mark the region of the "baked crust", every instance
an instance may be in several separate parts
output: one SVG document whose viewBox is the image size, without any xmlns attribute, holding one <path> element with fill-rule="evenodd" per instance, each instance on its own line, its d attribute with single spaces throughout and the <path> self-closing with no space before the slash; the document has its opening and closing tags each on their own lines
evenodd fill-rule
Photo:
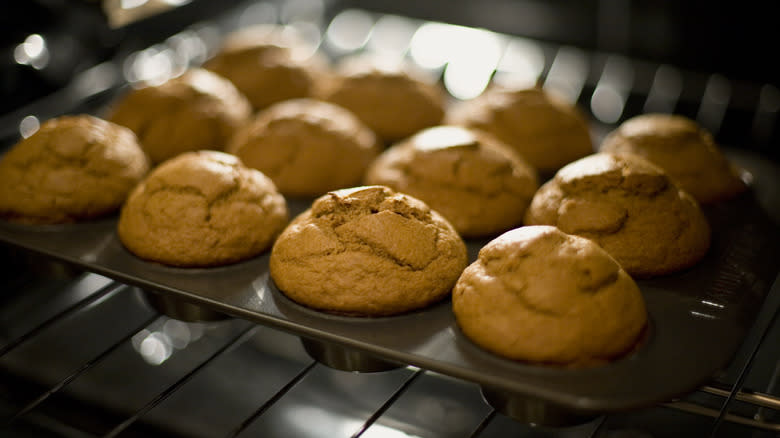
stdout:
<svg viewBox="0 0 780 438">
<path fill-rule="evenodd" d="M 637 285 L 613 258 L 591 240 L 566 234 L 552 226 L 526 226 L 506 232 L 482 248 L 476 261 L 465 269 L 453 291 L 452 303 L 457 322 L 463 333 L 481 347 L 502 356 L 515 360 L 577 367 L 603 364 L 621 357 L 635 348 L 647 323 L 647 313 L 644 300 Z"/>
<path fill-rule="evenodd" d="M 511 147 L 542 174 L 550 174 L 566 164 L 595 152 L 590 134 L 587 120 L 579 109 L 556 95 L 538 87 L 517 89 L 507 89 L 495 86 L 476 98 L 456 104 L 447 114 L 444 123 L 464 126 L 487 131 Z"/>
<path fill-rule="evenodd" d="M 331 192 L 315 200 L 311 208 L 294 219 L 275 242 L 270 259 L 270 274 L 279 289 L 292 300 L 309 307 L 328 312 L 365 316 L 377 316 L 398 314 L 427 306 L 448 296 L 467 261 L 465 244 L 447 221 L 421 201 L 383 186 L 365 186 Z"/>
<path fill-rule="evenodd" d="M 600 146 L 600 150 L 607 152 L 638 154 L 662 168 L 683 189 L 703 204 L 730 199 L 746 190 L 746 185 L 740 178 L 736 169 L 726 158 L 716 144 L 711 133 L 692 120 L 680 115 L 660 114 L 644 114 L 627 120 L 606 136 Z"/>
<path fill-rule="evenodd" d="M 637 155 L 598 153 L 571 163 L 558 171 L 553 179 L 544 184 L 536 193 L 523 221 L 528 225 L 554 225 L 566 233 L 579 235 L 594 240 L 619 262 L 626 271 L 633 276 L 646 277 L 671 273 L 694 265 L 706 254 L 710 243 L 710 227 L 697 202 L 688 193 L 677 187 L 663 170 Z"/>
<path fill-rule="evenodd" d="M 118 224 L 119 238 L 129 251 L 143 259 L 178 267 L 207 267 L 229 264 L 250 258 L 267 250 L 289 220 L 285 199 L 276 190 L 271 180 L 257 170 L 246 168 L 235 156 L 215 151 L 186 152 L 163 163 L 153 170 L 144 181 L 135 188 L 122 209 Z"/>
<path fill-rule="evenodd" d="M 526 209 L 539 185 L 536 171 L 510 148 L 491 136 L 468 128 L 452 126 L 436 126 L 422 131 L 384 151 L 372 164 L 366 174 L 365 183 L 387 186 L 420 199 L 448 219 L 459 233 L 466 238 L 497 234 L 520 224 Z"/>
<path fill-rule="evenodd" d="M 135 132 L 142 146 L 155 165 L 184 152 L 202 150 L 224 150 L 235 131 L 249 120 L 252 108 L 246 98 L 226 79 L 204 69 L 194 68 L 159 85 L 149 85 L 131 91 L 120 98 L 110 110 L 109 120 L 129 128 Z"/>
<path fill-rule="evenodd" d="M 75 115 L 55 118 L 45 121 L 38 131 L 14 145 L 0 160 L 0 217 L 13 222 L 47 224 L 73 222 L 109 214 L 118 210 L 132 189 L 148 172 L 150 164 L 132 131 L 126 128 L 89 115 Z"/>
<path fill-rule="evenodd" d="M 273 180 L 280 192 L 287 196 L 299 197 L 318 196 L 332 190 L 359 185 L 369 164 L 381 151 L 375 134 L 351 112 L 334 104 L 312 99 L 293 99 L 275 104 L 258 114 L 256 118 L 237 133 L 227 150 L 238 156 L 247 166 L 258 169 Z"/>
</svg>

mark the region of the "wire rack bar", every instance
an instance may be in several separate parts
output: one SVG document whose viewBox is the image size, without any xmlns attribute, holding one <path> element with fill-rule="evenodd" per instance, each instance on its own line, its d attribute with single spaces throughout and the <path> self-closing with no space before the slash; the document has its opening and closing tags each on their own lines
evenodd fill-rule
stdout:
<svg viewBox="0 0 780 438">
<path fill-rule="evenodd" d="M 487 427 L 492 420 L 496 416 L 497 412 L 495 409 L 491 408 L 491 409 L 488 413 L 482 420 L 474 429 L 469 436 L 471 438 L 477 438 Z"/>
<path fill-rule="evenodd" d="M 720 410 L 707 407 L 695 403 L 684 401 L 677 401 L 675 402 L 665 403 L 664 406 L 685 412 L 715 418 L 717 418 L 722 415 Z M 723 420 L 768 431 L 780 432 L 780 424 L 728 413 L 722 416 Z M 713 430 L 714 433 L 718 431 Z"/>
<path fill-rule="evenodd" d="M 26 341 L 40 333 L 60 320 L 82 309 L 108 295 L 128 286 L 114 281 L 112 282 L 85 298 L 75 303 L 63 310 L 52 316 L 27 332 L 6 344 L 0 347 L 0 358 Z"/>
<path fill-rule="evenodd" d="M 313 361 L 304 368 L 285 385 L 255 411 L 251 416 L 246 419 L 234 429 L 226 435 L 226 438 L 232 438 L 236 436 L 246 429 L 251 424 L 264 413 L 288 392 L 294 387 L 317 365 L 317 361 Z"/>
<path fill-rule="evenodd" d="M 159 394 L 134 414 L 108 432 L 102 437 L 109 438 L 113 438 L 129 427 L 146 413 L 153 408 L 166 399 L 194 377 L 199 372 L 208 365 L 223 354 L 228 352 L 251 337 L 259 327 L 251 323 L 237 335 L 232 338 L 228 343 L 224 345 L 197 366 Z"/>
<path fill-rule="evenodd" d="M 776 396 L 743 388 L 743 389 L 734 394 L 734 399 L 743 402 L 752 404 L 761 407 L 780 411 L 780 398 Z M 722 397 L 728 397 L 733 387 L 720 383 L 712 383 L 701 388 L 700 391 L 710 394 Z"/>
<path fill-rule="evenodd" d="M 131 339 L 136 334 L 154 322 L 160 316 L 155 314 L 143 322 L 121 339 L 87 362 L 21 409 L 6 422 L 5 426 L 9 425 L 35 408 L 55 393 L 59 391 L 85 372 L 98 364 Z"/>
<path fill-rule="evenodd" d="M 414 373 L 407 378 L 396 390 L 363 424 L 350 438 L 358 438 L 393 404 L 411 385 L 418 378 L 426 371 L 422 369 L 417 369 Z"/>
<path fill-rule="evenodd" d="M 770 320 L 762 329 L 758 339 L 751 349 L 750 353 L 745 362 L 733 386 L 721 407 L 720 411 L 713 424 L 712 431 L 710 436 L 713 438 L 717 435 L 718 430 L 722 422 L 728 414 L 731 403 L 734 399 L 737 393 L 741 391 L 748 374 L 753 364 L 755 358 L 758 352 L 770 330 L 775 323 L 780 309 L 776 309 Z"/>
</svg>

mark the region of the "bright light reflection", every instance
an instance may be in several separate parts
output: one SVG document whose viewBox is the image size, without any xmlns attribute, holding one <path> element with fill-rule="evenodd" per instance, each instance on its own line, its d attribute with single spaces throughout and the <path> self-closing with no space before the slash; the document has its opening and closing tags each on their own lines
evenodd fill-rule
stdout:
<svg viewBox="0 0 780 438">
<path fill-rule="evenodd" d="M 541 75 L 545 65 L 545 58 L 542 49 L 535 43 L 518 38 L 513 38 L 508 44 L 500 61 L 497 70 L 494 80 L 501 85 L 516 87 L 521 87 L 532 86 L 536 84 Z"/>
<path fill-rule="evenodd" d="M 143 329 L 131 338 L 131 343 L 133 347 L 145 361 L 151 365 L 160 365 L 172 356 L 176 350 L 182 350 L 202 337 L 204 333 L 204 323 L 189 323 L 169 318 L 162 318 L 161 323 L 155 324 L 156 329 Z"/>
<path fill-rule="evenodd" d="M 267 2 L 259 2 L 251 5 L 244 10 L 240 15 L 238 21 L 238 29 L 260 24 L 269 24 L 277 22 L 278 12 L 276 7 L 274 4 Z"/>
<path fill-rule="evenodd" d="M 22 119 L 19 125 L 19 130 L 20 134 L 24 139 L 29 137 L 39 130 L 40 126 L 40 121 L 36 116 L 32 115 L 28 115 Z"/>
<path fill-rule="evenodd" d="M 120 7 L 123 9 L 134 9 L 139 7 L 142 6 L 148 2 L 148 0 L 121 0 L 120 3 Z"/>
<path fill-rule="evenodd" d="M 138 351 L 145 361 L 152 365 L 160 365 L 171 356 L 173 350 L 170 341 L 164 333 L 158 332 L 154 332 L 141 341 Z"/>
<path fill-rule="evenodd" d="M 410 54 L 413 60 L 423 68 L 436 69 L 443 67 L 449 60 L 452 51 L 444 44 L 452 33 L 453 26 L 440 23 L 426 23 L 415 32 L 410 44 Z"/>
<path fill-rule="evenodd" d="M 32 66 L 34 68 L 39 70 L 47 66 L 50 58 L 45 39 L 40 34 L 31 34 L 26 38 L 24 42 L 16 46 L 14 50 L 14 60 L 19 64 Z"/>
<path fill-rule="evenodd" d="M 409 20 L 398 16 L 390 15 L 385 15 L 378 20 L 373 28 L 368 44 L 368 48 L 385 56 L 396 56 L 400 57 L 404 55 L 408 49 L 411 40 L 417 27 Z"/>
<path fill-rule="evenodd" d="M 605 123 L 614 123 L 618 121 L 623 112 L 624 104 L 623 100 L 619 92 L 613 87 L 609 85 L 599 85 L 594 92 L 591 98 L 590 106 L 593 114 L 597 119 Z"/>
<path fill-rule="evenodd" d="M 448 40 L 439 42 L 448 46 L 447 51 L 451 52 L 447 67 L 444 73 L 443 82 L 448 91 L 456 98 L 464 100 L 473 98 L 482 93 L 489 83 L 495 69 L 502 55 L 502 43 L 498 36 L 491 32 L 474 29 L 453 26 Z"/>
<path fill-rule="evenodd" d="M 175 54 L 173 50 L 169 49 L 162 49 L 150 48 L 130 56 L 126 64 L 125 75 L 128 81 L 132 83 L 143 82 L 153 85 L 158 85 L 163 83 L 180 72 L 181 68 L 176 68 L 173 58 Z"/>
<path fill-rule="evenodd" d="M 337 15 L 331 22 L 326 31 L 326 40 L 331 47 L 345 53 L 358 50 L 366 43 L 374 23 L 374 21 L 370 14 L 362 11 L 354 10 L 345 10 Z"/>
<path fill-rule="evenodd" d="M 363 421 L 349 417 L 341 416 L 323 408 L 312 406 L 295 406 L 285 411 L 289 427 L 300 432 L 292 436 L 350 436 L 363 425 Z M 417 435 L 411 435 L 397 429 L 374 423 L 360 436 L 372 438 L 421 438 Z"/>
</svg>

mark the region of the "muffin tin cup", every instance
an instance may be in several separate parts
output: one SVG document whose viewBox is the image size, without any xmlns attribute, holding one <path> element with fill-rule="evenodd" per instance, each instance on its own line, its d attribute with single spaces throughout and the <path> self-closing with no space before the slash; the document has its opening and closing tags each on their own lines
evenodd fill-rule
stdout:
<svg viewBox="0 0 780 438">
<path fill-rule="evenodd" d="M 367 373 L 387 371 L 402 367 L 405 365 L 385 360 L 376 356 L 330 342 L 303 337 L 300 338 L 304 349 L 310 357 L 323 364 L 331 368 L 344 371 Z"/>
<path fill-rule="evenodd" d="M 598 417 L 600 413 L 581 412 L 539 399 L 486 386 L 480 386 L 481 392 L 484 400 L 497 411 L 511 418 L 520 422 L 537 426 L 550 427 L 572 427 L 587 423 Z"/>
<path fill-rule="evenodd" d="M 143 290 L 143 295 L 145 300 L 152 308 L 165 315 L 171 318 L 186 322 L 212 322 L 221 321 L 230 318 L 230 316 L 221 312 L 216 311 L 211 308 L 184 300 L 168 294 L 162 294 Z"/>
</svg>

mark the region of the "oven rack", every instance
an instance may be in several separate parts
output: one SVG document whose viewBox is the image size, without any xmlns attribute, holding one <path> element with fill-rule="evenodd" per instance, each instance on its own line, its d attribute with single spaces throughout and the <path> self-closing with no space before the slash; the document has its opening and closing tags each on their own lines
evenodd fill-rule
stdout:
<svg viewBox="0 0 780 438">
<path fill-rule="evenodd" d="M 365 376 L 367 382 L 380 381 L 384 392 L 373 399 L 371 409 L 355 410 L 340 435 L 316 434 L 296 436 L 397 436 L 381 434 L 393 429 L 414 436 L 491 437 L 499 428 L 503 434 L 516 429 L 519 436 L 536 431 L 532 426 L 514 422 L 482 401 L 477 386 L 414 367 L 379 373 L 352 373 L 330 369 L 308 357 L 288 334 L 236 318 L 209 324 L 180 322 L 160 314 L 145 302 L 141 290 L 95 274 L 78 272 L 68 266 L 10 249 L 14 256 L 33 263 L 20 269 L 28 275 L 6 292 L 2 329 L 4 343 L 0 347 L 0 378 L 3 430 L 12 436 L 30 426 L 48 428 L 57 436 L 226 436 L 295 436 L 275 429 L 274 421 L 263 421 L 264 417 L 285 415 L 273 405 L 282 404 L 290 392 L 317 371 L 340 376 Z M 750 371 L 759 350 L 776 345 L 780 335 L 776 311 L 763 313 L 733 365 L 734 376 L 712 382 L 684 399 L 671 401 L 656 409 L 671 409 L 688 412 L 701 419 L 711 418 L 709 423 L 698 421 L 694 436 L 731 436 L 735 433 L 745 434 L 752 430 L 756 437 L 780 432 L 780 398 L 776 395 L 779 363 L 775 355 L 775 370 L 755 372 L 766 392 L 749 390 L 745 383 L 751 380 Z M 204 435 L 175 429 L 188 421 L 180 402 L 166 407 L 166 400 L 175 399 L 177 392 L 188 392 L 187 387 L 205 378 L 217 379 L 207 371 L 230 359 L 240 348 L 258 354 L 250 365 L 256 375 L 279 371 L 266 371 L 264 363 L 274 356 L 285 359 L 285 379 L 267 383 L 274 387 L 256 399 L 256 405 L 215 435 L 211 429 Z M 434 430 L 418 436 L 420 426 L 411 423 L 395 410 L 413 409 L 417 406 L 404 398 L 406 393 L 425 393 L 427 398 L 469 417 L 457 430 Z M 608 414 L 573 428 L 543 429 L 551 436 L 603 437 L 629 424 L 635 427 L 653 427 L 653 422 L 637 424 L 634 412 Z M 157 384 L 141 398 L 134 394 L 133 385 L 154 386 L 155 383 L 107 384 L 108 388 L 89 388 L 102 382 L 97 369 L 106 368 L 103 375 L 113 375 L 123 367 L 140 367 Z M 109 330 L 89 352 L 77 351 L 84 323 L 95 333 L 105 330 L 104 319 L 117 321 L 121 328 Z M 118 395 L 140 403 L 95 402 L 95 392 L 118 389 L 131 395 Z M 203 405 L 198 411 L 216 409 L 224 394 L 211 401 L 208 392 L 198 396 Z M 84 357 L 64 367 L 56 364 L 60 354 Z M 177 362 L 174 374 L 162 385 L 158 373 L 170 373 L 167 362 Z M 187 356 L 187 349 L 198 350 L 198 358 L 188 358 L 184 366 L 173 356 Z M 194 333 L 205 328 L 210 334 L 191 336 L 190 343 L 182 341 L 181 332 Z M 780 289 L 776 284 L 770 300 L 780 300 Z M 43 376 L 45 368 L 56 368 L 55 375 Z M 53 303 L 43 308 L 33 308 L 43 300 Z M 434 393 L 423 380 L 436 381 Z M 450 386 L 460 387 L 461 394 L 452 395 Z M 224 385 L 229 376 L 215 382 Z M 763 357 L 762 364 L 773 365 Z M 16 312 L 28 308 L 31 313 Z"/>
</svg>

